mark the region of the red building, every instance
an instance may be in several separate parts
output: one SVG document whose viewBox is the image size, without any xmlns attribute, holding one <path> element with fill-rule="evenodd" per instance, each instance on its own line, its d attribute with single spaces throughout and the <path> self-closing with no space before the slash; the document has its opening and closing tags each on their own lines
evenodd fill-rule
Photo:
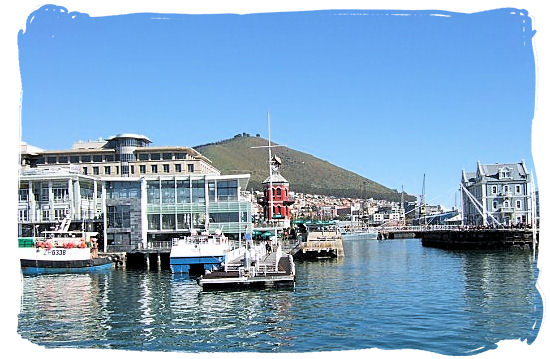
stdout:
<svg viewBox="0 0 550 359">
<path fill-rule="evenodd" d="M 289 197 L 289 183 L 282 175 L 278 173 L 278 168 L 280 164 L 280 160 L 276 157 L 274 157 L 277 164 L 275 167 L 270 179 L 269 177 L 262 182 L 263 190 L 263 196 L 258 202 L 263 206 L 263 218 L 269 221 L 273 220 L 286 227 L 290 227 L 290 207 L 295 201 Z M 271 212 L 271 208 L 273 208 L 273 213 Z"/>
</svg>

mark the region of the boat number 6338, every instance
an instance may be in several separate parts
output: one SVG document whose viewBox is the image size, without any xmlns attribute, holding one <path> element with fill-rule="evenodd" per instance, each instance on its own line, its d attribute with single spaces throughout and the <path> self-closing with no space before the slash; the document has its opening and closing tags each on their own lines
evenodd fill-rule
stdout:
<svg viewBox="0 0 550 359">
<path fill-rule="evenodd" d="M 64 255 L 66 254 L 66 250 L 64 249 L 52 249 L 51 251 L 50 249 L 50 254 L 53 255 Z"/>
</svg>

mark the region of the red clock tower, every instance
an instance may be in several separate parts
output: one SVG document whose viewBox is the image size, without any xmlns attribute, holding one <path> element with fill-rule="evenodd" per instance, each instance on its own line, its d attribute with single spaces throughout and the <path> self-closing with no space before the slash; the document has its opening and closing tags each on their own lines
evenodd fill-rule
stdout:
<svg viewBox="0 0 550 359">
<path fill-rule="evenodd" d="M 282 162 L 279 157 L 275 156 L 271 159 L 272 167 L 272 175 L 262 182 L 263 188 L 263 198 L 260 198 L 259 202 L 263 208 L 264 219 L 270 221 L 274 222 L 286 228 L 290 226 L 290 207 L 295 201 L 289 197 L 289 183 L 279 172 L 279 168 Z"/>
</svg>

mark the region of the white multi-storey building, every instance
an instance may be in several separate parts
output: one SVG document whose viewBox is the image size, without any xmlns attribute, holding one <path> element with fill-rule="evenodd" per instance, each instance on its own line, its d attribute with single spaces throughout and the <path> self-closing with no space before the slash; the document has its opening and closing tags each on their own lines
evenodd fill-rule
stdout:
<svg viewBox="0 0 550 359">
<path fill-rule="evenodd" d="M 461 185 L 463 201 L 463 218 L 464 224 L 473 225 L 509 225 L 532 224 L 532 211 L 531 176 L 523 161 L 519 163 L 499 164 L 482 164 L 478 162 L 476 172 L 470 172 L 462 171 Z"/>
</svg>

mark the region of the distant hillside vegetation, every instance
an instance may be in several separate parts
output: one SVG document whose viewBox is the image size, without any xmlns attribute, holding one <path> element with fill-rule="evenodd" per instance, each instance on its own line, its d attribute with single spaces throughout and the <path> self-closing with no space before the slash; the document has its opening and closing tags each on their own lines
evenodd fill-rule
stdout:
<svg viewBox="0 0 550 359">
<path fill-rule="evenodd" d="M 272 151 L 282 159 L 281 173 L 290 183 L 290 189 L 296 192 L 343 197 L 384 199 L 394 201 L 399 201 L 401 197 L 400 193 L 350 171 L 344 169 L 306 153 L 291 149 L 287 147 L 279 147 Z M 268 177 L 267 156 L 266 149 L 252 149 L 253 146 L 266 146 L 269 141 L 258 136 L 252 137 L 245 133 L 236 136 L 232 139 L 196 146 L 194 148 L 212 161 L 213 165 L 224 174 L 251 173 L 248 189 L 260 190 L 262 182 Z M 414 196 L 405 194 L 405 201 L 415 200 Z M 362 185 L 365 181 L 366 185 L 366 196 L 362 189 Z"/>
</svg>

